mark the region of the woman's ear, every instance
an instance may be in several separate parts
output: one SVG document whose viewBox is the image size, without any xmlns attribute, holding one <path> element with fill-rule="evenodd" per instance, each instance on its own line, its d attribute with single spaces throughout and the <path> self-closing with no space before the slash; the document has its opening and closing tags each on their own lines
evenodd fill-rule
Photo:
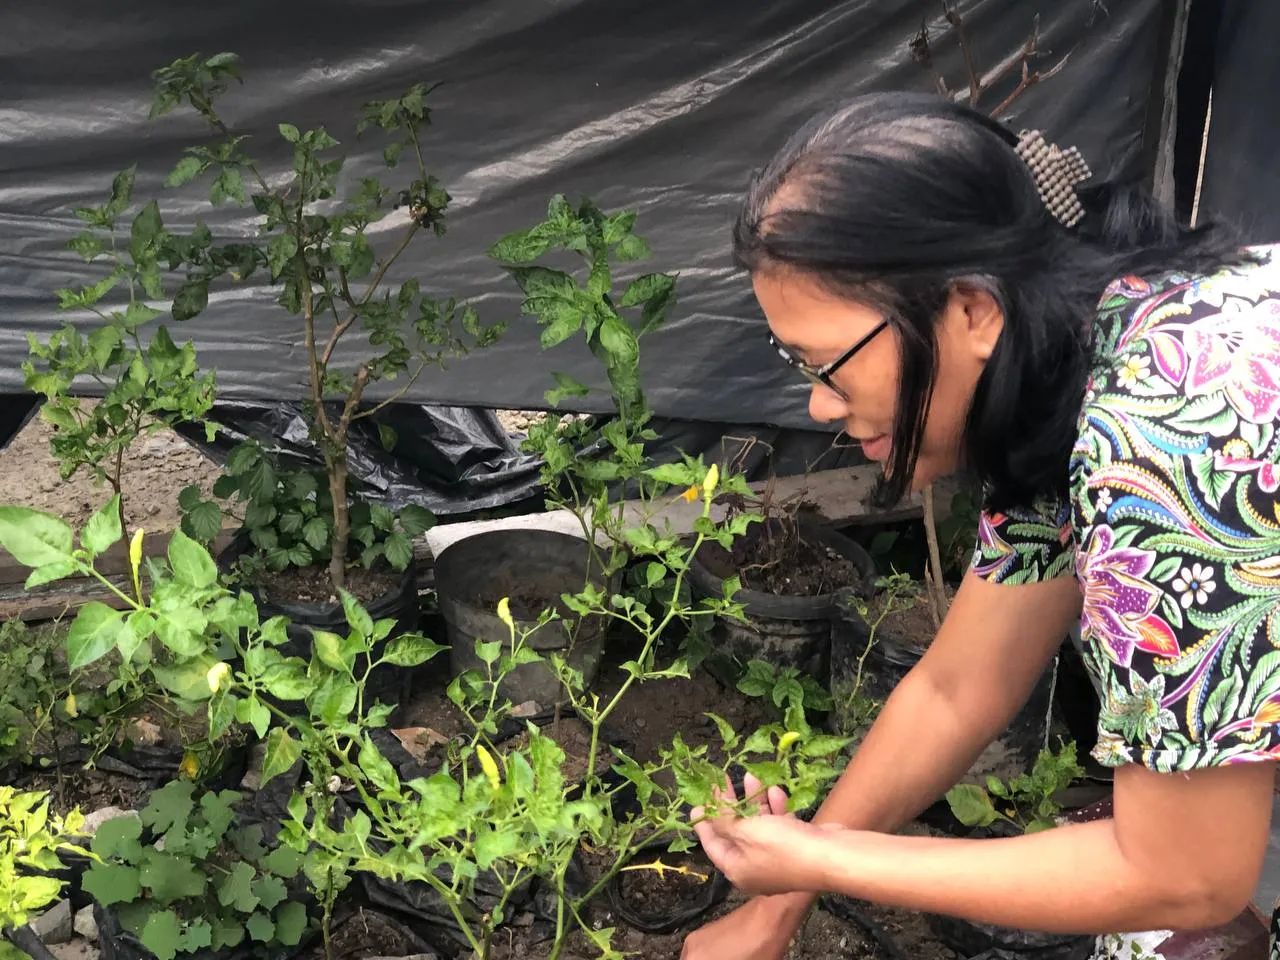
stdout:
<svg viewBox="0 0 1280 960">
<path fill-rule="evenodd" d="M 997 299 L 989 292 L 981 287 L 969 284 L 958 284 L 952 288 L 946 309 L 948 323 L 952 326 L 952 330 L 979 361 L 986 362 L 993 353 L 1003 328 L 1005 319 L 1003 310 Z"/>
</svg>

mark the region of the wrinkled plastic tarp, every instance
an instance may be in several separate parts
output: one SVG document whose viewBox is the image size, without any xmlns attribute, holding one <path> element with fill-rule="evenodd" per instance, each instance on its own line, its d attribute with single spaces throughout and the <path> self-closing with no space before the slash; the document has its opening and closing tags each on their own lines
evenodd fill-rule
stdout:
<svg viewBox="0 0 1280 960">
<path fill-rule="evenodd" d="M 515 289 L 483 252 L 497 237 L 538 220 L 551 194 L 589 195 L 606 208 L 635 208 L 656 256 L 640 268 L 679 271 L 680 301 L 667 328 L 646 339 L 643 360 L 649 397 L 660 416 L 690 421 L 807 428 L 806 389 L 770 352 L 748 283 L 729 263 L 729 226 L 748 176 L 804 118 L 824 102 L 874 88 L 933 89 L 934 77 L 912 54 L 912 41 L 926 23 L 933 37 L 934 65 L 954 91 L 967 86 L 962 58 L 937 0 L 790 0 L 774 3 L 665 4 L 654 0 L 477 0 L 450 4 L 397 0 L 225 0 L 220 2 L 48 0 L 6 4 L 0 16 L 0 364 L 0 393 L 21 391 L 26 331 L 45 335 L 59 322 L 53 290 L 98 277 L 64 247 L 79 227 L 71 209 L 103 199 L 115 172 L 139 161 L 138 197 L 160 196 L 167 221 L 183 229 L 199 214 L 221 235 L 253 229 L 240 212 L 226 206 L 212 215 L 196 190 L 167 191 L 161 183 L 183 149 L 205 135 L 189 114 L 147 122 L 150 70 L 188 53 L 233 50 L 244 59 L 246 82 L 224 98 L 225 114 L 272 170 L 289 162 L 276 124 L 324 125 L 352 151 L 343 175 L 349 179 L 380 172 L 381 140 L 354 141 L 354 124 L 362 102 L 395 95 L 418 81 L 442 81 L 425 145 L 429 163 L 455 197 L 447 237 L 419 239 L 392 278 L 419 277 L 428 293 L 472 298 L 486 320 L 517 318 Z M 1019 54 L 1039 17 L 1041 69 L 1071 54 L 1064 70 L 1018 99 L 1005 119 L 1078 145 L 1098 172 L 1141 173 L 1150 101 L 1162 75 L 1161 0 L 955 0 L 970 29 L 975 62 L 984 74 Z M 209 311 L 174 332 L 194 339 L 204 365 L 216 367 L 225 400 L 300 398 L 304 382 L 300 328 L 261 288 L 229 286 L 215 292 Z M 602 385 L 597 364 L 575 343 L 540 352 L 535 323 L 526 319 L 499 344 L 426 375 L 404 399 L 415 405 L 539 408 L 553 369 Z M 402 221 L 393 215 L 373 237 L 384 248 Z M 603 412 L 608 399 L 597 393 L 571 409 Z M 999 103 L 1016 80 L 1016 70 L 982 105 Z"/>
</svg>

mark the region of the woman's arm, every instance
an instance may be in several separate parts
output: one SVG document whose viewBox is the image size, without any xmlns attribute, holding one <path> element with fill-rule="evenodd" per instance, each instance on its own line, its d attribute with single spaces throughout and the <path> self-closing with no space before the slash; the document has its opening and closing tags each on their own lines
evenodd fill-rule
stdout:
<svg viewBox="0 0 1280 960">
<path fill-rule="evenodd" d="M 841 825 L 859 830 L 892 831 L 909 822 L 952 786 L 1021 707 L 1079 614 L 1080 596 L 1075 580 L 1069 576 L 1017 587 L 996 585 L 969 573 L 961 584 L 943 625 L 926 655 L 895 689 L 844 773 L 814 818 L 816 823 Z M 685 960 L 716 960 L 781 956 L 814 900 L 813 893 L 800 892 L 753 899 L 733 913 L 692 933 L 685 943 Z"/>
<path fill-rule="evenodd" d="M 1231 921 L 1246 907 L 1256 884 L 1267 845 L 1275 774 L 1273 764 L 1265 762 L 1222 767 L 1185 774 L 1158 774 L 1133 765 L 1118 772 L 1114 795 L 1114 818 L 1007 839 L 965 840 L 895 836 L 837 828 L 817 828 L 789 818 L 755 817 L 720 824 L 713 820 L 699 827 L 709 853 L 735 884 L 750 890 L 795 887 L 815 892 L 832 891 L 893 906 L 965 917 L 970 920 L 1046 932 L 1095 934 L 1153 929 L 1204 929 Z"/>
</svg>

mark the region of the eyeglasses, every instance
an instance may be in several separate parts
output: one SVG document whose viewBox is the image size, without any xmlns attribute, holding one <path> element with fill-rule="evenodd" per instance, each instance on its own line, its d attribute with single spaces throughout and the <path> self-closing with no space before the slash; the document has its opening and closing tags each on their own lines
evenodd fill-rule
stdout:
<svg viewBox="0 0 1280 960">
<path fill-rule="evenodd" d="M 769 341 L 786 363 L 799 371 L 812 382 L 830 389 L 844 399 L 849 399 L 845 392 L 832 379 L 837 370 L 846 363 L 888 326 L 888 320 L 881 320 L 874 328 L 836 359 L 820 367 L 815 367 L 800 360 L 793 355 L 770 334 Z"/>
</svg>

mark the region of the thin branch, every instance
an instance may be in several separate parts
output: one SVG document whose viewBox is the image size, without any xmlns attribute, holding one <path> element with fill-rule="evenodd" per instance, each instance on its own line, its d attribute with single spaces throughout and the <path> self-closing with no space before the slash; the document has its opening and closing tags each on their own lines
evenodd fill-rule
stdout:
<svg viewBox="0 0 1280 960">
<path fill-rule="evenodd" d="M 923 492 L 924 510 L 924 524 L 929 557 L 931 576 L 925 578 L 930 581 L 932 606 L 935 610 L 935 617 L 939 627 L 945 618 L 948 607 L 936 527 L 933 488 L 930 484 Z"/>
<path fill-rule="evenodd" d="M 981 82 L 978 76 L 970 39 L 966 25 L 961 16 L 951 5 L 947 0 L 941 0 L 945 19 L 955 29 L 968 75 L 970 106 L 976 108 L 984 90 Z"/>
<path fill-rule="evenodd" d="M 412 387 L 428 364 L 427 360 L 421 360 L 417 369 L 405 384 L 391 395 L 368 410 L 357 412 L 351 418 L 351 422 L 372 416 L 391 404 L 400 400 Z"/>
</svg>

